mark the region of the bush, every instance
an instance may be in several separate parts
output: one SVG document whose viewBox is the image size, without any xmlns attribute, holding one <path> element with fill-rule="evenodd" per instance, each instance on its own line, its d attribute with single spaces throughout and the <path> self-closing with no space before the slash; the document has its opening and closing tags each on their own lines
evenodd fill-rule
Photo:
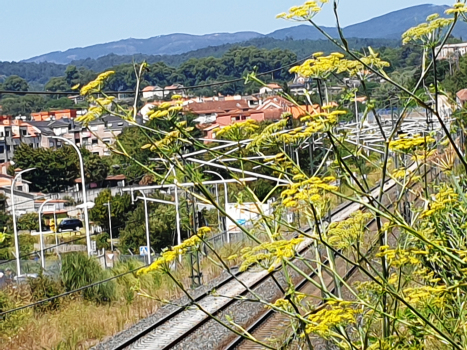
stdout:
<svg viewBox="0 0 467 350">
<path fill-rule="evenodd" d="M 149 273 L 141 276 L 136 276 L 137 272 L 129 273 L 123 276 L 116 279 L 118 286 L 118 290 L 120 295 L 122 295 L 125 300 L 128 304 L 132 303 L 135 298 L 136 294 L 132 287 L 137 285 L 144 290 L 148 290 L 154 288 L 155 283 L 155 279 L 152 277 L 153 273 Z M 141 261 L 133 259 L 127 261 L 119 263 L 112 269 L 113 276 L 119 275 L 124 273 L 138 268 L 144 265 Z"/>
<path fill-rule="evenodd" d="M 29 318 L 31 314 L 31 309 L 25 309 L 10 313 L 0 317 L 0 338 L 8 338 L 17 334 L 24 324 Z M 30 299 L 28 295 L 28 291 L 24 288 L 20 286 L 20 288 L 14 288 L 10 287 L 0 291 L 0 312 L 4 312 L 21 306 L 29 303 Z"/>
<path fill-rule="evenodd" d="M 31 295 L 33 302 L 38 301 L 50 298 L 61 294 L 65 291 L 62 284 L 60 280 L 55 279 L 51 277 L 40 274 L 38 278 L 28 278 L 28 284 L 31 290 Z M 40 304 L 34 307 L 34 311 L 38 313 L 42 313 L 59 309 L 61 302 L 61 298 L 56 298 L 54 300 Z"/>
<path fill-rule="evenodd" d="M 111 244 L 108 241 L 110 237 L 108 233 L 101 233 L 95 237 L 96 244 L 96 248 L 99 250 L 105 249 L 107 250 L 111 248 Z"/>
<path fill-rule="evenodd" d="M 63 285 L 67 291 L 74 290 L 111 277 L 111 272 L 103 269 L 96 260 L 81 253 L 71 253 L 63 256 L 62 261 L 61 277 Z M 85 300 L 97 302 L 97 303 L 110 302 L 116 298 L 116 282 L 112 280 L 83 290 L 82 294 Z"/>
</svg>

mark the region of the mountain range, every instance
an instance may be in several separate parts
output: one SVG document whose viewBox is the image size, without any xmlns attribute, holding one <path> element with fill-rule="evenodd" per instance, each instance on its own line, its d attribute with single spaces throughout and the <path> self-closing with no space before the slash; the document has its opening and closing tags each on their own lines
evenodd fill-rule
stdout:
<svg viewBox="0 0 467 350">
<path fill-rule="evenodd" d="M 324 39 L 323 35 L 311 25 L 300 25 L 278 30 L 266 35 L 254 32 L 220 33 L 201 35 L 193 35 L 180 33 L 157 36 L 146 39 L 127 39 L 85 47 L 53 52 L 30 58 L 23 62 L 49 62 L 63 64 L 68 64 L 73 61 L 89 59 L 96 59 L 111 54 L 126 56 L 139 54 L 148 55 L 175 55 L 205 48 L 248 41 L 257 38 L 271 38 L 281 40 L 315 40 Z M 436 13 L 443 15 L 448 6 L 442 6 L 426 4 L 411 7 L 396 11 L 356 24 L 343 28 L 344 35 L 348 38 L 391 39 L 400 39 L 403 32 L 412 27 L 424 22 L 429 15 Z M 467 37 L 467 23 L 459 22 L 453 32 L 454 36 L 459 38 Z M 330 27 L 323 27 L 324 30 L 334 37 L 338 36 L 337 28 Z"/>
</svg>

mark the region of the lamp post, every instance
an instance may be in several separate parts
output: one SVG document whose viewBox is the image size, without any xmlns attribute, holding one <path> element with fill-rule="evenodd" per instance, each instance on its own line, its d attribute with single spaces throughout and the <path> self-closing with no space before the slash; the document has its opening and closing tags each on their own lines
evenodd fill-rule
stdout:
<svg viewBox="0 0 467 350">
<path fill-rule="evenodd" d="M 43 240 L 42 227 L 42 211 L 45 204 L 53 200 L 54 199 L 47 199 L 47 200 L 43 202 L 39 208 L 38 214 L 39 220 L 39 224 L 40 240 L 41 260 L 41 264 L 43 271 L 45 268 L 45 261 L 43 245 L 44 246 Z"/>
<path fill-rule="evenodd" d="M 35 168 L 30 168 L 25 170 L 24 170 L 17 173 L 12 181 L 11 186 L 11 201 L 12 211 L 13 225 L 14 233 L 15 247 L 15 251 L 17 263 L 17 279 L 21 275 L 20 270 L 20 262 L 19 247 L 19 243 L 16 224 L 15 202 L 14 197 L 14 187 L 17 180 L 21 175 L 25 173 L 37 169 Z"/>
<path fill-rule="evenodd" d="M 146 241 L 148 254 L 147 255 L 147 264 L 149 265 L 151 264 L 150 247 L 150 237 L 149 224 L 149 220 L 147 202 L 147 197 L 144 193 L 143 191 L 140 191 L 144 201 L 145 221 Z M 134 200 L 133 193 L 133 189 L 131 189 L 131 195 L 132 203 Z"/>
<path fill-rule="evenodd" d="M 228 205 L 228 194 L 227 185 L 225 182 L 223 183 L 224 187 L 224 209 L 225 213 L 227 213 Z M 227 239 L 227 243 L 230 243 L 230 237 L 227 228 L 227 218 L 225 218 L 224 223 L 224 228 L 226 233 Z M 203 171 L 206 173 L 210 173 L 218 176 L 222 181 L 225 181 L 225 179 L 218 173 L 214 171 L 208 170 Z"/>
<path fill-rule="evenodd" d="M 50 136 L 54 139 L 60 140 L 69 144 L 75 149 L 78 155 L 80 164 L 80 168 L 82 188 L 83 203 L 85 204 L 84 210 L 85 224 L 86 241 L 87 245 L 88 256 L 91 256 L 91 245 L 89 225 L 89 218 L 88 213 L 87 200 L 85 184 L 84 162 L 81 153 L 79 149 L 72 141 L 60 136 Z"/>
<path fill-rule="evenodd" d="M 109 232 L 111 247 L 111 251 L 114 251 L 113 240 L 112 233 L 111 216 L 111 204 L 109 200 L 108 202 L 103 204 L 103 205 L 108 207 L 108 211 L 109 225 Z"/>
</svg>

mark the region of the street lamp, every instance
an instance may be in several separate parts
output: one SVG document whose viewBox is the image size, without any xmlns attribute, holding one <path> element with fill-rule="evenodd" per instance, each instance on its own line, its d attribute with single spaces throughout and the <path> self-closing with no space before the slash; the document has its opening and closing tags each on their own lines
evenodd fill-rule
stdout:
<svg viewBox="0 0 467 350">
<path fill-rule="evenodd" d="M 144 200 L 145 220 L 146 241 L 147 245 L 147 265 L 151 264 L 150 247 L 150 238 L 149 225 L 149 221 L 147 203 L 147 197 L 142 190 L 141 192 L 140 190 L 141 195 L 142 195 Z M 133 187 L 131 190 L 131 198 L 132 202 L 134 202 L 133 191 Z"/>
<path fill-rule="evenodd" d="M 205 170 L 204 173 L 210 173 L 218 176 L 223 181 L 225 195 L 224 196 L 224 209 L 225 213 L 227 213 L 228 203 L 228 194 L 227 185 L 224 178 L 218 173 L 214 171 L 209 170 Z M 227 237 L 227 243 L 231 242 L 230 241 L 230 237 L 227 228 L 227 222 L 225 217 L 224 223 L 224 227 Z"/>
<path fill-rule="evenodd" d="M 111 216 L 111 204 L 109 200 L 108 202 L 103 204 L 103 205 L 108 207 L 108 211 L 109 225 L 109 231 L 111 246 L 111 251 L 113 251 L 114 250 L 112 234 Z"/>
<path fill-rule="evenodd" d="M 91 245 L 89 225 L 89 220 L 87 204 L 87 198 L 86 193 L 85 183 L 84 162 L 81 153 L 79 149 L 72 141 L 60 136 L 49 136 L 53 139 L 60 140 L 69 144 L 75 149 L 78 155 L 80 164 L 80 168 L 82 188 L 83 203 L 85 203 L 86 205 L 84 209 L 85 225 L 86 240 L 87 246 L 88 256 L 91 256 Z"/>
<path fill-rule="evenodd" d="M 17 173 L 12 181 L 11 186 L 11 204 L 12 208 L 13 226 L 14 231 L 15 249 L 17 264 L 17 278 L 19 278 L 21 274 L 20 271 L 20 262 L 19 247 L 19 243 L 16 224 L 15 202 L 14 199 L 14 187 L 17 180 L 21 175 L 25 173 L 37 169 L 35 168 L 30 168 L 25 170 L 24 170 Z"/>
<path fill-rule="evenodd" d="M 39 228 L 40 240 L 41 260 L 41 264 L 43 271 L 45 268 L 45 259 L 43 246 L 44 246 L 43 240 L 42 227 L 42 211 L 45 204 L 53 200 L 54 199 L 47 199 L 47 200 L 43 202 L 39 208 L 38 214 L 39 218 Z"/>
</svg>

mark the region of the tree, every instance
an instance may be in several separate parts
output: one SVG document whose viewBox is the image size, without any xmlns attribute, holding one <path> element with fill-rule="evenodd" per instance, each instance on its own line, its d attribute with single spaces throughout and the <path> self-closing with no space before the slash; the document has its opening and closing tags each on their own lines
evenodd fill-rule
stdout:
<svg viewBox="0 0 467 350">
<path fill-rule="evenodd" d="M 122 195 L 118 194 L 114 196 L 111 195 L 110 189 L 106 189 L 101 191 L 94 201 L 94 207 L 89 211 L 90 219 L 104 228 L 104 231 L 109 232 L 109 219 L 107 203 L 110 202 L 111 209 L 112 231 L 112 237 L 116 237 L 119 230 L 124 227 L 135 206 L 131 203 L 131 196 L 126 193 Z"/>
<path fill-rule="evenodd" d="M 32 212 L 34 213 L 28 213 L 21 215 L 18 219 L 17 225 L 19 230 L 39 231 L 38 213 Z"/>
<path fill-rule="evenodd" d="M 66 97 L 60 97 L 62 98 L 55 99 L 51 99 L 46 102 L 44 106 L 45 109 L 66 109 L 75 107 L 75 106 L 74 102 L 70 99 Z"/>
<path fill-rule="evenodd" d="M 52 77 L 47 83 L 44 88 L 47 91 L 55 91 L 53 92 L 60 91 L 69 91 L 70 87 L 65 78 L 63 77 Z"/>
<path fill-rule="evenodd" d="M 77 84 L 79 83 L 79 73 L 77 67 L 73 65 L 68 65 L 65 71 L 65 80 L 68 85 L 68 86 L 72 87 Z"/>
<path fill-rule="evenodd" d="M 10 76 L 3 82 L 2 87 L 3 90 L 12 91 L 28 91 L 28 84 L 26 80 L 16 75 L 11 75 L 13 76 Z"/>
<path fill-rule="evenodd" d="M 85 167 L 85 176 L 87 182 L 102 182 L 106 178 L 109 171 L 109 166 L 107 162 L 102 159 L 99 155 L 93 154 L 84 148 L 80 150 L 83 155 L 83 159 Z M 76 151 L 72 154 L 75 154 L 77 159 Z"/>
</svg>

